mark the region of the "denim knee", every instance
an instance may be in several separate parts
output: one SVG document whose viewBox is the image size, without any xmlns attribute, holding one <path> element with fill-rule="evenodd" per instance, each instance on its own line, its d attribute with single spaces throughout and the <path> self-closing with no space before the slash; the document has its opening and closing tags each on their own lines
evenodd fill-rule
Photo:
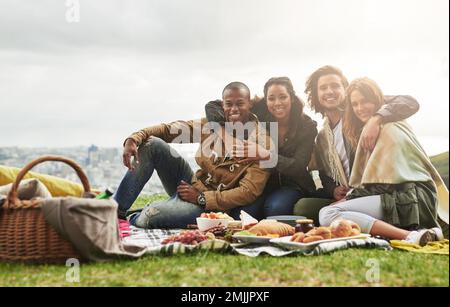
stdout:
<svg viewBox="0 0 450 307">
<path fill-rule="evenodd" d="M 151 136 L 146 142 L 142 143 L 139 147 L 139 151 L 141 151 L 145 153 L 152 153 L 159 150 L 165 146 L 168 146 L 168 144 L 163 140 L 157 137 Z"/>
<path fill-rule="evenodd" d="M 265 216 L 282 215 L 291 215 L 293 212 L 293 208 L 295 203 L 291 203 L 288 201 L 283 201 L 283 199 L 273 199 L 266 201 L 264 205 L 264 210 Z"/>
<path fill-rule="evenodd" d="M 169 151 L 170 153 L 171 147 L 165 141 L 157 137 L 151 136 L 146 142 L 141 144 L 138 149 L 139 159 L 142 160 L 150 159 L 152 160 L 156 159 L 161 156 L 165 156 Z"/>
<path fill-rule="evenodd" d="M 134 216 L 130 216 L 130 223 L 133 225 L 137 227 L 144 228 L 149 228 L 148 226 L 150 221 L 152 217 L 159 214 L 159 211 L 155 208 L 148 205 L 143 209 L 143 210 Z"/>
</svg>

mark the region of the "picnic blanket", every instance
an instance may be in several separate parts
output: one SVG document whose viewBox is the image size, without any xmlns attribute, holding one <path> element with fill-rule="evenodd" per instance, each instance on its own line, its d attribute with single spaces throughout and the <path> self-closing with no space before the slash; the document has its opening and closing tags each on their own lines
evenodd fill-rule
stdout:
<svg viewBox="0 0 450 307">
<path fill-rule="evenodd" d="M 166 255 L 182 253 L 187 253 L 200 250 L 212 250 L 222 252 L 229 252 L 254 257 L 264 254 L 278 257 L 289 255 L 304 255 L 309 256 L 327 254 L 339 250 L 351 248 L 375 248 L 387 250 L 391 249 L 389 242 L 379 239 L 374 238 L 360 239 L 353 239 L 344 241 L 328 242 L 317 245 L 314 249 L 306 251 L 292 250 L 287 250 L 275 245 L 243 244 L 243 243 L 231 244 L 225 241 L 219 240 L 214 240 L 204 241 L 195 246 L 185 245 L 177 242 L 172 244 L 162 245 L 161 241 L 182 231 L 181 229 L 172 229 L 168 230 L 158 229 L 143 229 L 132 226 L 130 228 L 130 235 L 122 239 L 123 244 L 137 245 L 147 248 L 146 254 L 162 254 Z"/>
<path fill-rule="evenodd" d="M 449 255 L 449 240 L 444 240 L 432 242 L 428 242 L 428 244 L 422 247 L 416 244 L 411 243 L 403 242 L 399 240 L 392 240 L 391 243 L 392 247 L 402 250 L 419 253 L 432 254 L 436 254 Z"/>
<path fill-rule="evenodd" d="M 131 245 L 132 246 L 140 246 L 146 248 L 146 254 L 164 254 L 171 255 L 169 254 L 187 253 L 199 250 L 204 250 L 227 251 L 230 249 L 230 243 L 220 240 L 210 240 L 201 242 L 197 245 L 187 245 L 177 242 L 170 244 L 161 245 L 161 241 L 182 231 L 181 229 L 144 229 L 131 226 L 129 236 L 124 237 L 121 243 L 125 246 Z"/>
</svg>

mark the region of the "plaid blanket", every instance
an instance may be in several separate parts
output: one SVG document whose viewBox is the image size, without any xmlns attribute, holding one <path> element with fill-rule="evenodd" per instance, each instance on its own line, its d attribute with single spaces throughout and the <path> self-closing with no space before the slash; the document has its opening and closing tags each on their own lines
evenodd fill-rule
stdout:
<svg viewBox="0 0 450 307">
<path fill-rule="evenodd" d="M 212 240 L 204 241 L 199 244 L 194 246 L 186 245 L 177 242 L 172 244 L 162 245 L 161 241 L 173 235 L 177 234 L 182 231 L 178 229 L 162 230 L 164 229 L 141 229 L 132 226 L 130 236 L 123 238 L 122 243 L 126 244 L 142 246 L 147 248 L 146 254 L 155 254 L 168 255 L 182 253 L 188 253 L 200 250 L 212 250 L 220 252 L 229 252 L 254 257 L 264 254 L 275 256 L 298 255 L 304 255 L 309 256 L 326 254 L 334 251 L 352 248 L 375 248 L 388 250 L 392 249 L 387 241 L 375 238 L 361 239 L 356 239 L 324 243 L 318 245 L 313 249 L 308 251 L 290 250 L 286 250 L 280 247 L 273 245 L 243 244 L 233 244 L 220 240 Z"/>
<path fill-rule="evenodd" d="M 350 248 L 375 248 L 387 250 L 391 250 L 389 242 L 380 239 L 372 238 L 368 238 L 366 239 L 354 239 L 342 241 L 328 242 L 319 244 L 310 250 L 286 250 L 280 247 L 272 245 L 259 245 L 249 244 L 241 246 L 235 246 L 234 251 L 240 254 L 252 257 L 258 256 L 262 254 L 268 254 L 272 256 L 300 255 L 309 256 L 314 256 L 326 254 L 339 250 L 342 250 Z"/>
<path fill-rule="evenodd" d="M 130 235 L 122 239 L 122 243 L 125 245 L 132 245 L 146 247 L 146 254 L 155 254 L 168 255 L 182 253 L 188 253 L 200 250 L 226 251 L 230 249 L 229 243 L 221 240 L 210 240 L 201 242 L 197 245 L 187 245 L 177 242 L 169 244 L 160 244 L 165 239 L 181 232 L 181 229 L 143 229 L 130 226 L 131 231 Z"/>
</svg>

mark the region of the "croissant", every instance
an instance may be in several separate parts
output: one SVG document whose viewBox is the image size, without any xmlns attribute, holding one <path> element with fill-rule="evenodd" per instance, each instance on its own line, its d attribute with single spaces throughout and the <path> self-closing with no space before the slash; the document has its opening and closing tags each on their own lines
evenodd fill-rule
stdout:
<svg viewBox="0 0 450 307">
<path fill-rule="evenodd" d="M 307 233 L 306 232 L 306 237 L 320 236 L 324 239 L 331 239 L 331 230 L 327 227 L 318 227 L 311 230 Z"/>
<path fill-rule="evenodd" d="M 339 238 L 343 237 L 347 237 L 360 234 L 360 227 L 355 222 L 347 220 L 337 220 L 332 223 L 330 227 L 333 237 L 337 237 Z"/>
<path fill-rule="evenodd" d="M 287 224 L 271 220 L 263 220 L 249 229 L 248 231 L 258 236 L 275 235 L 279 235 L 280 237 L 293 235 L 295 232 L 295 228 Z"/>
</svg>

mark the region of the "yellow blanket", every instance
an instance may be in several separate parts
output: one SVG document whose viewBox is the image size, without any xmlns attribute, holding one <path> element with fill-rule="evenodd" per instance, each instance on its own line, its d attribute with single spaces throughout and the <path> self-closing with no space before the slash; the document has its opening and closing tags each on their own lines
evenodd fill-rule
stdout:
<svg viewBox="0 0 450 307">
<path fill-rule="evenodd" d="M 375 148 L 372 153 L 365 152 L 359 145 L 357 149 L 350 180 L 351 187 L 362 187 L 366 184 L 372 184 L 376 183 L 385 184 L 399 184 L 407 182 L 427 182 L 432 181 L 436 187 L 438 202 L 438 214 L 440 218 L 448 224 L 449 222 L 449 192 L 442 179 L 416 138 L 409 125 L 405 122 L 397 122 L 384 125 L 381 131 Z"/>
<path fill-rule="evenodd" d="M 440 241 L 430 242 L 426 245 L 422 247 L 416 244 L 411 243 L 407 243 L 403 241 L 397 240 L 391 240 L 390 242 L 392 247 L 403 250 L 420 253 L 432 254 L 436 254 L 449 255 L 449 240 L 444 240 Z"/>
<path fill-rule="evenodd" d="M 52 195 L 54 197 L 58 197 L 71 196 L 80 197 L 83 192 L 83 188 L 80 184 L 72 182 L 71 181 L 56 177 L 37 173 L 33 172 L 29 172 L 25 177 L 25 179 L 30 178 L 36 178 L 45 185 Z M 0 186 L 8 184 L 14 182 L 17 176 L 21 169 L 17 168 L 0 165 Z"/>
</svg>

